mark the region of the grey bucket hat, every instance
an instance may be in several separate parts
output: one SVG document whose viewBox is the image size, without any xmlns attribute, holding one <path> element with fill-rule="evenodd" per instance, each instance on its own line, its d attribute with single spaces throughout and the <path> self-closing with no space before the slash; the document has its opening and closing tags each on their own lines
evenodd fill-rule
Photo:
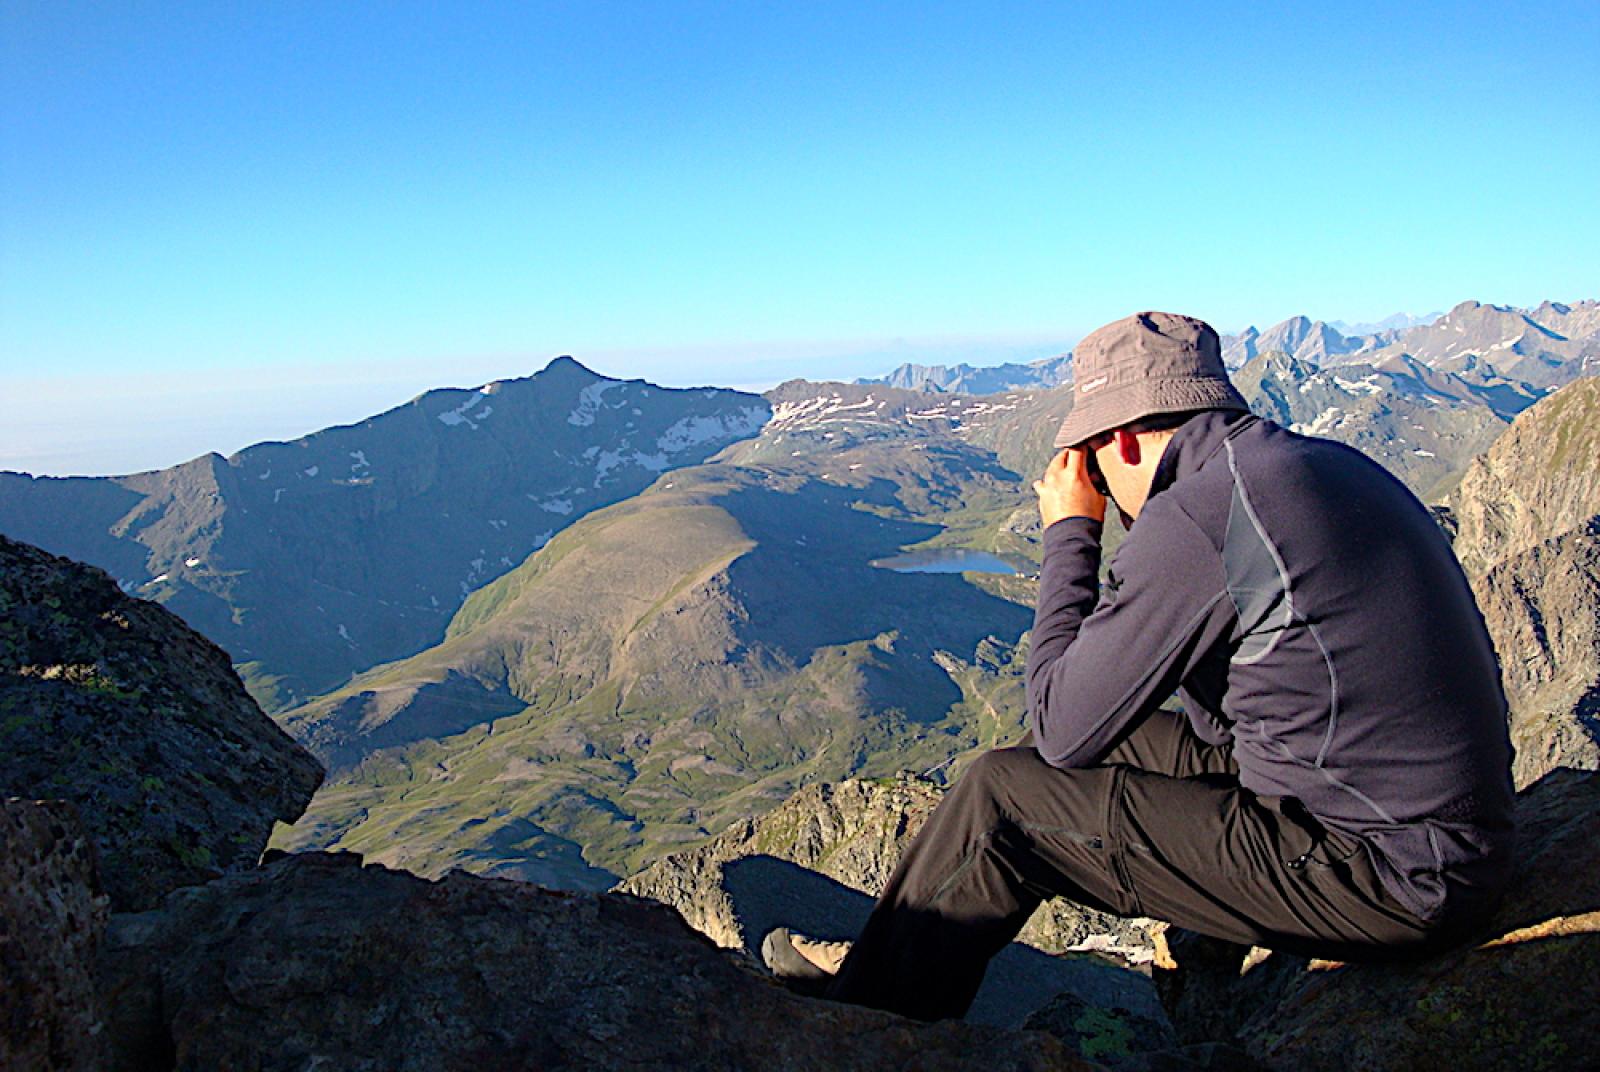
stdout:
<svg viewBox="0 0 1600 1072">
<path fill-rule="evenodd" d="M 1147 417 L 1190 410 L 1225 409 L 1248 411 L 1248 404 L 1230 382 L 1223 363 L 1217 333 L 1201 319 L 1147 310 L 1114 322 L 1088 335 L 1074 351 L 1074 406 L 1055 435 L 1054 448 L 1077 446 L 1096 436 Z"/>
</svg>

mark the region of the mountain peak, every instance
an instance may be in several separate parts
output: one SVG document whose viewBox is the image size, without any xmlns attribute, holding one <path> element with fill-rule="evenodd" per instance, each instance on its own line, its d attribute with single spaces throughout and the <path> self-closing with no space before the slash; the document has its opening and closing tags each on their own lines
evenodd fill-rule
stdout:
<svg viewBox="0 0 1600 1072">
<path fill-rule="evenodd" d="M 570 374 L 574 372 L 597 378 L 606 378 L 584 365 L 570 355 L 561 355 L 552 359 L 542 371 L 544 373 Z"/>
</svg>

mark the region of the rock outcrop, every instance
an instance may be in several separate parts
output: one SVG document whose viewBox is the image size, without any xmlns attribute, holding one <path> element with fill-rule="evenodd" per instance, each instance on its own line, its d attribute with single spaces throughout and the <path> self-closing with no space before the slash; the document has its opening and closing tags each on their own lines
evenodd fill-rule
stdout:
<svg viewBox="0 0 1600 1072">
<path fill-rule="evenodd" d="M 1600 519 L 1599 515 L 1584 525 L 1500 561 L 1475 582 L 1476 594 L 1497 649 L 1511 713 L 1511 734 L 1516 753 L 1513 772 L 1517 785 L 1527 785 L 1558 766 L 1600 770 Z"/>
<path fill-rule="evenodd" d="M 1600 378 L 1589 377 L 1565 386 L 1519 416 L 1505 435 L 1469 469 L 1453 499 L 1454 547 L 1471 581 L 1499 658 L 1510 709 L 1511 734 L 1517 753 L 1513 775 L 1520 787 L 1561 766 L 1600 770 Z"/>
<path fill-rule="evenodd" d="M 1499 912 L 1466 943 L 1430 959 L 1399 965 L 1292 964 L 1287 975 L 1268 958 L 1244 973 L 1268 975 L 1268 985 L 1230 983 L 1213 991 L 1210 1008 L 1202 1008 L 1201 994 L 1188 995 L 1197 1021 L 1236 1025 L 1238 1043 L 1267 1067 L 1298 1072 L 1374 1072 L 1400 1069 L 1445 1072 L 1590 1067 L 1600 1029 L 1600 1003 L 1595 1002 L 1600 949 L 1600 774 L 1560 769 L 1518 795 L 1520 858 L 1517 875 Z"/>
<path fill-rule="evenodd" d="M 106 1053 L 100 1000 L 94 982 L 94 963 L 108 915 L 106 898 L 99 893 L 93 848 L 78 821 L 75 807 L 62 801 L 0 800 L 0 1069 L 50 1069 L 59 1072 L 97 1072 L 104 1067 Z"/>
<path fill-rule="evenodd" d="M 114 911 L 152 908 L 170 889 L 255 865 L 276 820 L 291 822 L 300 815 L 322 778 L 319 764 L 267 718 L 245 692 L 225 653 L 154 603 L 128 597 L 102 572 L 0 536 L 0 788 L 0 794 L 74 801 L 99 856 L 100 873 Z"/>
<path fill-rule="evenodd" d="M 1600 513 L 1600 376 L 1577 380 L 1523 412 L 1485 454 L 1471 464 L 1450 504 L 1458 523 L 1457 554 L 1470 576 L 1482 574 L 1498 562 L 1583 525 Z"/>
<path fill-rule="evenodd" d="M 950 1022 L 923 1026 L 886 1013 L 796 997 L 693 932 L 668 908 L 616 894 L 574 894 L 455 872 L 436 882 L 362 862 L 351 853 L 284 856 L 255 872 L 176 892 L 160 911 L 117 917 L 109 934 L 105 976 L 116 1048 L 110 1068 L 418 1070 L 433 1072 L 579 1068 L 810 1069 L 1088 1069 L 1054 1038 Z"/>
<path fill-rule="evenodd" d="M 618 885 L 617 889 L 672 904 L 694 928 L 728 948 L 755 948 L 763 935 L 749 933 L 746 915 L 735 905 L 725 868 L 732 861 L 765 856 L 799 866 L 874 898 L 883 889 L 906 844 L 915 836 L 943 794 L 941 789 L 929 782 L 908 777 L 854 780 L 805 787 L 764 817 L 745 820 L 703 846 L 662 859 Z M 1055 900 L 1040 907 L 1018 940 L 1050 954 L 1078 948 L 1118 954 L 1127 960 L 1148 960 L 1152 944 L 1143 921 L 1125 919 Z"/>
</svg>

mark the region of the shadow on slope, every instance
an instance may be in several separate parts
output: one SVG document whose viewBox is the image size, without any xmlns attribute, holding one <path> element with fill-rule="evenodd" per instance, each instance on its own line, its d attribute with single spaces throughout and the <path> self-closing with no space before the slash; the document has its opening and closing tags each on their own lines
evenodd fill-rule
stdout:
<svg viewBox="0 0 1600 1072">
<path fill-rule="evenodd" d="M 859 641 L 878 641 L 873 658 L 863 666 L 863 690 L 872 709 L 900 711 L 914 721 L 933 721 L 962 699 L 961 690 L 933 659 L 939 650 L 969 654 L 988 636 L 1016 637 L 1029 627 L 1032 615 L 1017 604 L 995 597 L 954 575 L 902 573 L 871 566 L 871 561 L 938 533 L 937 525 L 885 518 L 860 507 L 894 501 L 895 487 L 886 480 L 874 480 L 864 490 L 811 481 L 789 493 L 753 486 L 730 495 L 723 503 L 756 545 L 727 568 L 729 588 L 749 615 L 738 634 L 747 647 L 761 646 L 804 668 L 819 650 Z"/>
</svg>

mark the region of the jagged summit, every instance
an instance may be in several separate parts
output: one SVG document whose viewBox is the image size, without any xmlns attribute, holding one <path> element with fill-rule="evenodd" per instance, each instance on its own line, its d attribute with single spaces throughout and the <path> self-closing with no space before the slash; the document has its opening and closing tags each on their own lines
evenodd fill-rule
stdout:
<svg viewBox="0 0 1600 1072">
<path fill-rule="evenodd" d="M 903 364 L 885 376 L 857 379 L 855 383 L 861 385 L 879 384 L 908 390 L 982 395 L 1008 391 L 1056 387 L 1072 378 L 1072 354 L 1068 352 L 1022 364 L 1008 363 L 990 367 L 978 367 L 968 364 L 942 365 Z"/>
</svg>

